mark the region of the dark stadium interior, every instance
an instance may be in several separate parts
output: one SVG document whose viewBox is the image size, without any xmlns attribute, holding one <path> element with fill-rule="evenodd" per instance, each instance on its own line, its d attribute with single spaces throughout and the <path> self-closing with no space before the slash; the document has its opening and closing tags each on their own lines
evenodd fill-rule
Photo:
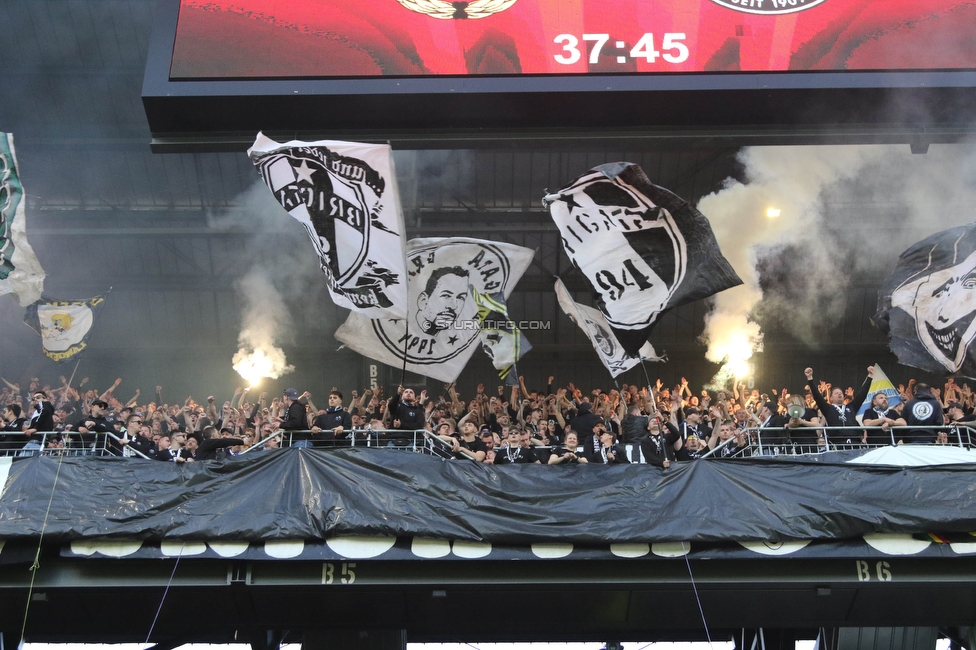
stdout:
<svg viewBox="0 0 976 650">
<path fill-rule="evenodd" d="M 306 235 L 263 192 L 257 173 L 242 152 L 154 154 L 140 96 L 155 1 L 44 1 L 10 3 L 5 11 L 13 41 L 2 55 L 5 92 L 0 100 L 2 128 L 14 134 L 27 196 L 28 234 L 47 275 L 45 294 L 57 298 L 86 298 L 111 289 L 78 372 L 98 387 L 122 375 L 126 389 L 149 391 L 158 383 L 178 394 L 230 391 L 241 382 L 229 365 L 239 334 L 241 300 L 234 284 L 256 265 L 265 269 L 286 301 L 292 320 L 291 339 L 282 345 L 290 359 L 302 356 L 293 374 L 278 380 L 320 393 L 335 385 L 347 390 L 365 385 L 364 359 L 345 350 L 326 370 L 314 362 L 340 346 L 331 335 L 345 314 L 330 302 L 311 255 L 303 256 Z M 564 145 L 526 147 L 504 141 L 498 149 L 396 150 L 396 161 L 409 237 L 462 235 L 506 240 L 539 250 L 511 300 L 512 312 L 525 319 L 551 320 L 551 330 L 532 332 L 533 353 L 519 367 L 530 386 L 543 385 L 549 373 L 586 387 L 610 384 L 583 335 L 557 308 L 551 289 L 554 274 L 562 277 L 581 302 L 591 302 L 582 280 L 562 252 L 557 231 L 540 204 L 545 190 L 561 187 L 596 164 L 618 160 L 638 161 L 652 180 L 694 203 L 742 172 L 735 160 L 738 147 L 650 143 L 638 149 L 589 147 L 572 151 Z M 803 367 L 813 364 L 836 381 L 854 384 L 868 363 L 879 362 L 897 383 L 917 374 L 897 366 L 882 335 L 870 323 L 883 270 L 851 277 L 842 319 L 815 323 L 804 340 L 767 318 L 765 352 L 756 358 L 756 380 L 759 385 L 796 385 Z M 698 303 L 672 310 L 658 323 L 650 341 L 671 360 L 651 371 L 669 385 L 685 374 L 694 386 L 707 382 L 718 367 L 703 360 L 704 346 L 699 342 L 706 305 Z M 851 185 L 826 198 L 825 219 L 848 268 L 854 268 L 857 241 L 902 216 L 902 206 L 882 203 Z M 9 295 L 0 301 L 5 334 L 0 344 L 4 376 L 55 379 L 66 371 L 40 355 L 37 337 L 20 323 L 22 311 Z M 491 378 L 487 360 L 476 354 L 458 382 L 462 393 Z M 637 368 L 620 378 L 627 383 L 641 381 Z"/>
<path fill-rule="evenodd" d="M 0 53 L 0 131 L 13 133 L 27 201 L 27 235 L 47 275 L 44 294 L 53 298 L 86 298 L 110 291 L 77 372 L 99 388 L 123 377 L 120 393 L 150 395 L 157 384 L 169 398 L 215 394 L 225 400 L 243 381 L 230 365 L 239 342 L 247 274 L 255 269 L 269 279 L 284 302 L 288 325 L 280 343 L 295 371 L 260 388 L 279 392 L 287 385 L 324 397 L 333 385 L 347 392 L 368 385 L 368 360 L 340 346 L 332 334 L 348 313 L 332 303 L 302 227 L 286 216 L 266 190 L 239 142 L 159 146 L 156 153 L 141 96 L 157 0 L 5 0 L 2 10 L 5 38 Z M 482 582 L 483 565 L 456 576 L 438 564 L 444 583 L 421 574 L 424 563 L 390 569 L 390 586 L 323 593 L 306 574 L 317 566 L 266 564 L 267 583 L 244 586 L 242 562 L 190 564 L 159 622 L 159 650 L 191 640 L 232 641 L 237 634 L 258 649 L 275 647 L 267 631 L 299 628 L 311 617 L 352 618 L 361 626 L 375 625 L 377 609 L 396 613 L 383 627 L 413 626 L 413 640 L 570 640 L 643 639 L 652 628 L 664 639 L 703 638 L 694 594 L 681 575 L 620 576 L 614 563 L 593 566 L 587 583 L 561 576 L 551 562 L 524 588 L 515 574 L 501 584 Z M 547 190 L 556 190 L 597 164 L 623 160 L 639 163 L 652 181 L 695 203 L 745 174 L 738 156 L 742 143 L 792 142 L 788 128 L 767 140 L 759 127 L 740 143 L 726 132 L 690 142 L 664 137 L 565 140 L 481 138 L 471 148 L 440 135 L 422 148 L 393 147 L 408 237 L 465 236 L 506 241 L 536 249 L 536 256 L 507 304 L 513 316 L 552 323 L 549 328 L 527 333 L 534 349 L 518 366 L 529 387 L 544 388 L 548 376 L 583 387 L 612 388 L 612 381 L 579 328 L 559 309 L 552 288 L 555 275 L 564 279 L 579 303 L 593 304 L 584 277 L 571 266 L 541 199 Z M 910 379 L 942 380 L 898 364 L 884 336 L 872 323 L 880 284 L 904 246 L 932 232 L 906 219 L 906 206 L 849 178 L 822 196 L 823 241 L 836 265 L 843 308 L 838 312 L 820 311 L 817 297 L 800 294 L 790 279 L 812 263 L 806 246 L 787 245 L 770 252 L 760 266 L 768 300 L 753 313 L 765 332 L 764 350 L 753 359 L 755 386 L 802 388 L 805 366 L 843 386 L 859 383 L 868 364 L 880 363 L 896 386 Z M 823 625 L 967 625 L 972 615 L 971 561 L 903 561 L 910 580 L 896 589 L 857 585 L 852 559 L 791 564 L 791 577 L 772 589 L 768 565 L 717 561 L 704 575 L 702 600 L 729 613 L 713 623 L 723 629 L 779 624 L 809 634 Z M 36 641 L 133 641 L 146 632 L 171 568 L 155 562 L 77 561 L 51 556 L 46 567 L 59 587 L 35 602 L 39 621 L 57 621 L 57 627 L 33 628 Z M 678 307 L 660 319 L 649 339 L 669 360 L 649 370 L 669 386 L 686 376 L 694 387 L 708 384 L 720 366 L 706 361 L 702 334 L 707 301 Z M 44 384 L 71 374 L 74 364 L 57 365 L 42 354 L 39 337 L 23 324 L 24 309 L 10 294 L 0 298 L 0 375 L 12 381 L 38 376 Z M 487 590 L 490 601 L 519 611 L 543 602 L 557 614 L 543 626 L 502 631 L 473 616 Z M 496 372 L 479 352 L 458 379 L 458 392 L 470 396 L 478 383 L 496 384 Z M 884 134 L 872 127 L 860 140 L 898 142 L 902 152 L 927 150 L 917 128 Z M 888 257 L 863 265 L 858 242 L 877 237 L 892 239 Z M 966 130 L 947 126 L 931 134 L 932 147 L 965 147 Z M 20 608 L 26 573 L 0 587 L 0 604 Z M 807 134 L 805 143 L 844 141 L 848 130 Z M 177 602 L 203 612 L 187 622 L 174 622 Z M 439 393 L 443 383 L 409 375 L 407 383 Z M 380 383 L 394 390 L 400 368 L 382 368 Z M 623 383 L 645 383 L 637 367 L 618 378 Z M 579 626 L 580 612 L 593 612 L 600 626 Z M 971 205 L 945 204 L 944 211 L 971 211 Z M 833 597 L 817 593 L 833 577 Z M 436 589 L 457 595 L 449 607 Z M 645 618 L 654 609 L 667 623 Z M 926 614 L 912 618 L 923 600 Z M 412 132 L 403 143 L 424 139 Z"/>
</svg>

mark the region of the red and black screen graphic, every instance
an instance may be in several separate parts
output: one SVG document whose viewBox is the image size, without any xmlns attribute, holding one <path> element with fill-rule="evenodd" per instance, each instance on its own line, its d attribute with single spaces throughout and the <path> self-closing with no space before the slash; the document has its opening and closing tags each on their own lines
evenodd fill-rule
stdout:
<svg viewBox="0 0 976 650">
<path fill-rule="evenodd" d="M 814 71 L 943 70 L 976 69 L 976 3 L 972 0 L 473 0 L 466 2 L 431 0 L 181 0 L 170 78 L 175 80 L 244 78 L 261 79 L 377 77 L 384 76 L 418 77 L 446 75 L 514 75 Z"/>
</svg>

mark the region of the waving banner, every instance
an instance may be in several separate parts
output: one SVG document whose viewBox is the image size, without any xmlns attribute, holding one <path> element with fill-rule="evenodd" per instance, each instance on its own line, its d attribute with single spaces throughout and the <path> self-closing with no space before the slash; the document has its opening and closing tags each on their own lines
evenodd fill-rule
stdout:
<svg viewBox="0 0 976 650">
<path fill-rule="evenodd" d="M 94 322 L 95 311 L 104 303 L 105 296 L 101 295 L 90 299 L 57 301 L 45 298 L 29 306 L 25 316 L 25 322 L 41 335 L 43 352 L 49 358 L 59 363 L 76 357 L 87 348 L 89 339 Z"/>
<path fill-rule="evenodd" d="M 869 390 L 856 415 L 861 417 L 868 409 L 872 407 L 872 402 L 875 396 L 879 393 L 883 393 L 886 397 L 888 401 L 888 407 L 893 408 L 902 402 L 901 396 L 888 377 L 882 370 L 878 364 L 875 364 L 871 383 Z"/>
<path fill-rule="evenodd" d="M 330 293 L 336 304 L 373 318 L 406 316 L 407 295 L 404 252 L 404 227 L 390 146 L 330 141 L 277 143 L 259 134 L 248 154 L 277 200 L 287 212 L 304 226 L 319 258 L 320 267 L 327 277 Z"/>
<path fill-rule="evenodd" d="M 0 295 L 12 293 L 17 295 L 21 306 L 26 306 L 38 300 L 42 293 L 45 274 L 26 238 L 26 223 L 24 193 L 19 175 L 12 135 L 0 132 Z"/>
<path fill-rule="evenodd" d="M 575 302 L 562 281 L 557 279 L 555 285 L 557 300 L 561 308 L 580 328 L 586 334 L 605 367 L 615 377 L 637 365 L 641 360 L 660 361 L 664 359 L 657 355 L 652 345 L 646 341 L 636 355 L 628 355 L 614 336 L 604 316 L 597 310 Z"/>
<path fill-rule="evenodd" d="M 976 224 L 969 224 L 937 233 L 914 245 L 901 254 L 894 270 L 879 289 L 879 306 L 873 320 L 877 327 L 891 336 L 890 348 L 902 364 L 935 373 L 953 373 L 976 378 L 976 359 L 970 347 L 976 335 Z"/>
<path fill-rule="evenodd" d="M 517 385 L 517 371 L 513 372 L 516 362 L 533 348 L 515 321 L 511 320 L 505 298 L 501 291 L 491 294 L 481 293 L 472 285 L 472 296 L 478 309 L 481 346 L 491 360 L 494 368 L 499 371 L 499 377 L 510 385 Z"/>
<path fill-rule="evenodd" d="M 511 244 L 464 238 L 426 238 L 412 240 L 407 244 L 409 298 L 407 318 L 370 319 L 354 311 L 336 333 L 336 338 L 364 356 L 398 368 L 406 361 L 406 370 L 447 382 L 454 381 L 478 346 L 481 330 L 478 306 L 472 296 L 472 288 L 482 293 L 501 293 L 506 300 L 531 261 L 535 251 Z"/>
<path fill-rule="evenodd" d="M 707 219 L 690 204 L 667 190 L 652 184 L 638 165 L 621 162 L 598 166 L 557 192 L 546 196 L 544 202 L 561 233 L 564 250 L 589 281 L 598 296 L 598 306 L 627 355 L 636 355 L 647 338 L 649 330 L 660 314 L 668 309 L 709 296 L 742 283 L 721 252 Z"/>
</svg>

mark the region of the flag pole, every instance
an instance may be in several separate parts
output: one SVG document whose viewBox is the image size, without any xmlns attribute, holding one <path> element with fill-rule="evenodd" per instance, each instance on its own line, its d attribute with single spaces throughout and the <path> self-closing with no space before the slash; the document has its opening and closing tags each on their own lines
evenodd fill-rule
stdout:
<svg viewBox="0 0 976 650">
<path fill-rule="evenodd" d="M 641 357 L 640 361 L 643 372 L 649 391 L 651 390 L 651 383 L 647 369 L 646 370 L 645 360 Z"/>
<path fill-rule="evenodd" d="M 404 318 L 405 326 L 404 348 L 403 355 L 403 362 L 401 372 L 401 376 L 399 385 L 403 386 L 405 380 L 405 376 L 407 363 L 407 359 L 409 340 L 409 318 Z"/>
<path fill-rule="evenodd" d="M 80 364 L 80 355 L 71 374 L 66 385 L 66 389 L 62 393 L 61 399 L 59 401 L 57 408 L 60 409 L 66 401 L 67 393 L 67 389 L 71 386 L 78 367 Z"/>
</svg>

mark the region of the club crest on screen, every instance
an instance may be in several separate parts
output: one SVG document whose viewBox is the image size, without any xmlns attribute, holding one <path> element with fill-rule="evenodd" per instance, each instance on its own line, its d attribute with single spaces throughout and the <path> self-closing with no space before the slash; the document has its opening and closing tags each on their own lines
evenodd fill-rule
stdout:
<svg viewBox="0 0 976 650">
<path fill-rule="evenodd" d="M 797 12 L 812 8 L 825 2 L 827 0 L 711 0 L 721 6 L 738 11 L 747 13 L 769 15 L 785 14 Z"/>
<path fill-rule="evenodd" d="M 434 18 L 446 20 L 457 19 L 475 19 L 484 18 L 505 10 L 515 4 L 517 0 L 487 0 L 457 1 L 450 2 L 442 0 L 398 0 L 399 3 L 408 9 Z"/>
</svg>

